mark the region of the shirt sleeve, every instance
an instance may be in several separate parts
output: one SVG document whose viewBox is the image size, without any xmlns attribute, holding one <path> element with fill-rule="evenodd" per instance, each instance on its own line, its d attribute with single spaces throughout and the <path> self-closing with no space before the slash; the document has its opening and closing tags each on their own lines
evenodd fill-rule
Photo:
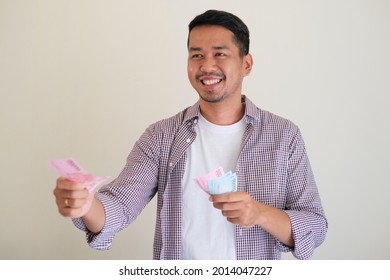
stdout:
<svg viewBox="0 0 390 280">
<path fill-rule="evenodd" d="M 119 175 L 114 181 L 100 189 L 95 195 L 101 202 L 104 208 L 105 214 L 105 224 L 101 232 L 97 234 L 93 233 L 87 229 L 81 218 L 72 220 L 75 226 L 86 233 L 86 238 L 88 243 L 92 248 L 100 250 L 106 250 L 112 248 L 112 242 L 117 233 L 125 228 L 132 222 L 133 222 L 156 193 L 157 188 L 159 147 L 154 132 L 153 126 L 150 126 L 136 143 L 129 155 L 125 166 Z"/>
<path fill-rule="evenodd" d="M 298 259 L 309 259 L 313 254 L 315 248 L 322 244 L 325 238 L 328 227 L 327 220 L 321 202 L 319 194 L 310 164 L 306 152 L 304 142 L 300 133 L 299 128 L 292 138 L 288 162 L 287 198 L 285 211 L 289 217 L 292 225 L 292 232 L 294 243 L 294 248 L 290 248 L 278 241 L 279 250 L 283 252 L 292 251 L 292 254 Z"/>
</svg>

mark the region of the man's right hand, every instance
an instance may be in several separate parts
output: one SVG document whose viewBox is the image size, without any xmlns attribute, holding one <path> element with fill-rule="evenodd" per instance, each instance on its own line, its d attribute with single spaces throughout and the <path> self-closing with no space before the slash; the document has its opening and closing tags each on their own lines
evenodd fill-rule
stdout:
<svg viewBox="0 0 390 280">
<path fill-rule="evenodd" d="M 103 229 L 105 222 L 105 213 L 103 205 L 98 199 L 94 197 L 94 191 L 89 192 L 87 186 L 73 182 L 63 177 L 57 179 L 56 187 L 53 191 L 60 214 L 65 217 L 76 218 L 82 218 L 86 226 L 91 232 L 98 233 Z"/>
<path fill-rule="evenodd" d="M 56 186 L 53 192 L 56 199 L 56 203 L 58 207 L 58 211 L 65 217 L 76 218 L 82 217 L 88 213 L 91 208 L 92 203 L 94 198 L 94 191 L 90 192 L 85 185 L 81 185 L 77 183 L 71 181 L 63 177 L 59 177 L 56 182 Z"/>
</svg>

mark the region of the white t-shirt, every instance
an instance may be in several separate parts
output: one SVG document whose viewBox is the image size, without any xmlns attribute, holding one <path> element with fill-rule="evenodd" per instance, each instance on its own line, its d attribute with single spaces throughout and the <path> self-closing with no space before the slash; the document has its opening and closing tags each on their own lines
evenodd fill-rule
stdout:
<svg viewBox="0 0 390 280">
<path fill-rule="evenodd" d="M 232 125 L 225 126 L 221 126 L 208 122 L 205 118 L 200 115 L 198 125 L 194 127 L 197 134 L 196 138 L 187 152 L 188 156 L 187 163 L 183 180 L 183 220 L 182 259 L 236 259 L 235 238 L 235 225 L 227 221 L 219 209 L 214 208 L 212 202 L 209 201 L 209 195 L 205 192 L 195 183 L 194 179 L 210 172 L 220 166 L 227 172 L 230 171 L 235 172 L 238 157 L 245 128 L 245 123 L 244 119 Z"/>
</svg>

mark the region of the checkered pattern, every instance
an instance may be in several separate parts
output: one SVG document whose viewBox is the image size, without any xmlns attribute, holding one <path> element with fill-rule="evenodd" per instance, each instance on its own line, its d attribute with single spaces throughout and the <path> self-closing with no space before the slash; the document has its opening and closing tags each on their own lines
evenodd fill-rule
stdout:
<svg viewBox="0 0 390 280">
<path fill-rule="evenodd" d="M 258 201 L 285 211 L 290 216 L 295 247 L 288 248 L 258 226 L 247 228 L 236 226 L 236 241 L 237 259 L 280 259 L 281 253 L 291 251 L 297 259 L 308 259 L 316 248 L 324 241 L 327 230 L 327 223 L 299 129 L 289 121 L 258 108 L 247 98 L 243 97 L 246 107 L 246 128 L 236 169 L 238 180 L 238 190 L 247 192 Z M 74 219 L 75 226 L 87 232 L 87 240 L 91 247 L 103 250 L 110 248 L 115 235 L 131 223 L 157 192 L 157 210 L 154 246 L 154 259 L 181 259 L 182 203 L 182 181 L 187 157 L 186 151 L 196 136 L 193 128 L 199 115 L 199 102 L 172 117 L 158 122 L 150 126 L 136 143 L 128 158 L 127 163 L 117 179 L 102 188 L 96 195 L 103 203 L 106 213 L 106 223 L 100 234 L 93 234 L 86 229 L 81 219 Z"/>
</svg>

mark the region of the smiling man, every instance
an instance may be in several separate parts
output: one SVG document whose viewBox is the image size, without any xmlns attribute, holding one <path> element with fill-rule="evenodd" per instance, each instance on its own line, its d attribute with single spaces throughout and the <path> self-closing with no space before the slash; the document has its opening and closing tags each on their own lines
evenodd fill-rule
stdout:
<svg viewBox="0 0 390 280">
<path fill-rule="evenodd" d="M 245 77 L 250 74 L 253 64 L 253 59 L 249 52 L 249 32 L 247 26 L 235 15 L 221 11 L 209 10 L 195 18 L 189 25 L 188 48 L 188 79 L 200 97 L 198 102 L 174 116 L 151 125 L 138 140 L 128 157 L 127 164 L 117 178 L 94 194 L 87 191 L 86 187 L 62 178 L 58 178 L 54 193 L 59 212 L 64 216 L 73 218 L 75 225 L 86 232 L 88 243 L 95 249 L 109 249 L 116 234 L 132 222 L 157 192 L 158 198 L 154 250 L 154 259 L 280 259 L 281 253 L 291 251 L 296 258 L 307 259 L 324 240 L 327 230 L 327 222 L 299 129 L 291 122 L 255 106 L 242 92 L 242 84 Z M 195 179 L 220 166 L 237 174 L 237 191 L 208 196 L 196 185 Z"/>
<path fill-rule="evenodd" d="M 241 103 L 242 87 L 243 78 L 250 73 L 253 62 L 250 54 L 242 54 L 237 44 L 234 40 L 234 34 L 229 30 L 221 26 L 211 25 L 201 25 L 191 29 L 188 42 L 189 55 L 188 60 L 188 76 L 191 84 L 198 93 L 200 98 L 200 106 L 204 117 L 213 123 L 220 125 L 228 125 L 236 122 L 244 115 L 244 109 Z M 206 116 L 209 110 L 210 114 Z"/>
</svg>

